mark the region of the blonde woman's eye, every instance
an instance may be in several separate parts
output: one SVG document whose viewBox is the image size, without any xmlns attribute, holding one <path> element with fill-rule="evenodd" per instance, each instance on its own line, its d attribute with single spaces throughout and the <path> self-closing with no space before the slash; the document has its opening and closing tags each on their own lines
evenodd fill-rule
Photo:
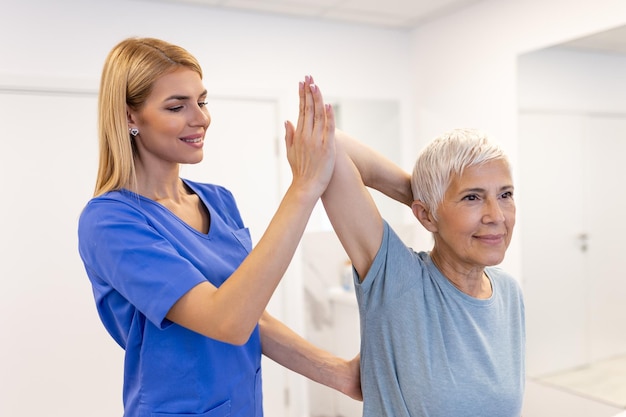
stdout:
<svg viewBox="0 0 626 417">
<path fill-rule="evenodd" d="M 169 111 L 174 112 L 180 112 L 183 108 L 183 106 L 176 106 L 168 108 Z"/>
<path fill-rule="evenodd" d="M 201 107 L 201 108 L 206 106 L 208 105 L 208 101 L 203 101 L 198 103 L 199 107 Z"/>
</svg>

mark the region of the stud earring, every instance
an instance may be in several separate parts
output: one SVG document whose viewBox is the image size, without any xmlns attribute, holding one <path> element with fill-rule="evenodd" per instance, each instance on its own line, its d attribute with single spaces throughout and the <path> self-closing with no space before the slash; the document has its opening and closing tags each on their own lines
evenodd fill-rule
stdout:
<svg viewBox="0 0 626 417">
<path fill-rule="evenodd" d="M 129 128 L 129 133 L 134 137 L 136 137 L 138 135 L 139 131 L 136 127 L 132 127 L 134 128 Z"/>
</svg>

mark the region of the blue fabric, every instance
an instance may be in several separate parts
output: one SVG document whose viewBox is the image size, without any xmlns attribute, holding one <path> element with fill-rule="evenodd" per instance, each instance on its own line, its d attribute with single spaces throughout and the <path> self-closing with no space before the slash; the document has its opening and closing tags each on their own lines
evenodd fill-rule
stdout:
<svg viewBox="0 0 626 417">
<path fill-rule="evenodd" d="M 525 330 L 524 305 L 520 287 L 514 279 L 499 268 L 491 267 L 485 270 L 492 284 L 493 294 L 489 299 L 476 299 L 461 292 L 442 275 L 425 252 L 418 253 L 407 247 L 385 222 L 382 245 L 365 279 L 360 285 L 355 274 L 355 283 L 361 318 L 361 370 L 365 417 L 520 417 L 525 381 Z"/>
<path fill-rule="evenodd" d="M 210 213 L 210 228 L 208 234 L 203 234 L 190 227 L 161 204 L 124 190 L 106 193 L 89 201 L 81 214 L 79 222 L 79 252 L 91 282 L 98 312 L 105 327 L 114 339 L 125 351 L 124 378 L 124 410 L 127 417 L 198 415 L 208 417 L 231 416 L 262 417 L 261 368 L 261 347 L 258 325 L 246 345 L 236 346 L 211 339 L 172 323 L 164 317 L 178 299 L 196 285 L 207 280 L 218 287 L 226 280 L 248 255 L 252 247 L 249 231 L 244 226 L 232 194 L 223 187 L 186 181 L 186 185 L 196 192 Z"/>
</svg>

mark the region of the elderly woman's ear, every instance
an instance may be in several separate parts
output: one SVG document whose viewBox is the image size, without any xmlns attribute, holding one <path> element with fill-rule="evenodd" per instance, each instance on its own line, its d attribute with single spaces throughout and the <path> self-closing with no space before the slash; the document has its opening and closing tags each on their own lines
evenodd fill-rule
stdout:
<svg viewBox="0 0 626 417">
<path fill-rule="evenodd" d="M 433 233 L 437 231 L 436 221 L 434 217 L 431 212 L 424 203 L 418 200 L 415 200 L 412 205 L 412 210 L 414 215 L 423 226 L 425 228 L 430 232 Z"/>
</svg>

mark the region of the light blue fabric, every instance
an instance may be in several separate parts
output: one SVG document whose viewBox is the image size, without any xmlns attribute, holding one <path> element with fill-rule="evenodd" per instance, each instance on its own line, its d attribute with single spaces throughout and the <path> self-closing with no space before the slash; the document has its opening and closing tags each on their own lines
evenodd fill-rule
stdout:
<svg viewBox="0 0 626 417">
<path fill-rule="evenodd" d="M 365 417 L 520 417 L 525 383 L 525 324 L 523 299 L 518 283 L 499 268 L 492 267 L 485 269 L 494 289 L 492 297 L 485 300 L 473 298 L 461 292 L 442 275 L 425 252 L 417 253 L 406 246 L 385 222 L 382 245 L 369 272 L 361 284 L 354 278 L 361 319 L 361 370 Z"/>
<path fill-rule="evenodd" d="M 206 417 L 233 416 L 262 417 L 261 369 L 261 346 L 258 326 L 244 346 L 234 346 L 205 337 L 168 321 L 165 316 L 176 301 L 193 287 L 207 280 L 218 287 L 228 278 L 250 252 L 252 245 L 248 229 L 244 227 L 234 199 L 230 192 L 222 187 L 185 181 L 202 199 L 210 214 L 210 229 L 208 234 L 202 234 L 187 225 L 165 207 L 151 200 L 123 190 L 108 193 L 93 199 L 84 208 L 79 221 L 79 251 L 92 285 L 98 312 L 104 325 L 113 338 L 125 351 L 124 386 L 124 408 L 126 417 L 185 416 L 200 415 Z"/>
</svg>

